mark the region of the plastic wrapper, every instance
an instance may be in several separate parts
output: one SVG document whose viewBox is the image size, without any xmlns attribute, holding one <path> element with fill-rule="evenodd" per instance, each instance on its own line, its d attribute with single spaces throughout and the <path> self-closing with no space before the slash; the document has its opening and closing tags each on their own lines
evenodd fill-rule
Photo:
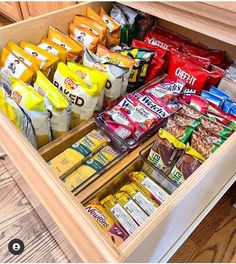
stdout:
<svg viewBox="0 0 236 264">
<path fill-rule="evenodd" d="M 53 84 L 63 93 L 67 95 L 70 99 L 72 103 L 72 108 L 71 127 L 74 127 L 78 125 L 82 122 L 92 117 L 94 113 L 98 100 L 101 94 L 102 90 L 96 83 L 90 86 L 85 83 L 82 78 L 67 66 L 60 62 L 54 75 Z"/>
<path fill-rule="evenodd" d="M 71 119 L 71 110 L 72 106 L 70 102 L 68 97 L 67 97 L 58 90 L 40 71 L 38 71 L 36 80 L 34 84 L 34 88 L 44 99 L 45 104 L 49 113 L 50 113 L 51 118 L 50 119 L 50 125 L 52 133 L 53 139 L 57 138 L 58 137 L 68 131 L 69 131 L 70 127 Z"/>
<path fill-rule="evenodd" d="M 70 23 L 69 27 L 70 37 L 77 41 L 82 43 L 84 46 L 85 47 L 94 52 L 95 52 L 99 41 L 99 36 L 90 31 L 88 28 L 83 27 L 74 25 L 73 23 Z"/>
<path fill-rule="evenodd" d="M 67 60 L 70 61 L 76 61 L 76 62 L 80 61 L 81 58 L 83 54 L 84 48 L 84 46 L 80 43 L 74 40 L 62 32 L 55 28 L 51 26 L 50 25 L 48 32 L 48 39 L 65 48 L 67 52 Z"/>
<path fill-rule="evenodd" d="M 207 91 L 203 90 L 201 93 L 201 97 L 205 98 L 207 101 L 212 103 L 219 107 L 221 107 L 224 101 L 223 100 L 223 99 Z"/>
<path fill-rule="evenodd" d="M 0 63 L 1 72 L 8 76 L 12 76 L 21 80 L 25 82 L 30 83 L 33 77 L 34 73 L 32 69 L 23 62 L 16 56 L 6 48 L 3 48 L 2 51 Z"/>
<path fill-rule="evenodd" d="M 201 125 L 199 126 L 198 126 L 196 131 L 210 143 L 214 143 L 215 144 L 220 145 L 224 143 L 226 139 L 219 136 L 217 136 L 208 129 L 204 127 Z"/>
<path fill-rule="evenodd" d="M 190 105 L 183 103 L 182 106 L 181 110 L 178 111 L 179 114 L 181 114 L 185 115 L 194 119 L 199 119 L 201 116 L 201 111 L 198 111 L 197 109 Z"/>
<path fill-rule="evenodd" d="M 195 119 L 189 116 L 183 114 L 177 113 L 175 113 L 172 117 L 173 120 L 178 123 L 182 125 L 185 125 L 191 127 L 195 129 L 201 122 L 197 119 Z"/>
</svg>

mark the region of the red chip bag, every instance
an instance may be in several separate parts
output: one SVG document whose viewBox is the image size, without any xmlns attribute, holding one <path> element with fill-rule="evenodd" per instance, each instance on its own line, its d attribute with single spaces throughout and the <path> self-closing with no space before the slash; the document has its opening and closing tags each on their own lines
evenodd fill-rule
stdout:
<svg viewBox="0 0 236 264">
<path fill-rule="evenodd" d="M 209 102 L 204 98 L 198 95 L 190 95 L 182 94 L 179 99 L 180 102 L 184 104 L 184 103 L 188 103 L 193 107 L 199 111 L 204 114 L 207 114 L 209 105 Z"/>
<path fill-rule="evenodd" d="M 189 54 L 184 54 L 191 62 L 205 69 L 208 69 L 211 63 L 211 60 L 208 58 L 203 57 Z"/>
<path fill-rule="evenodd" d="M 209 90 L 209 89 L 212 85 L 217 87 L 221 79 L 222 78 L 223 78 L 225 74 L 224 70 L 214 65 L 210 65 L 210 69 L 208 69 L 209 71 L 209 76 L 206 84 L 204 89 Z"/>
<path fill-rule="evenodd" d="M 160 47 L 164 49 L 169 50 L 172 48 L 179 50 L 182 45 L 183 44 L 181 44 L 177 42 L 167 38 L 152 31 L 148 31 L 145 35 L 144 40 L 144 42 L 148 43 L 152 45 Z"/>
<path fill-rule="evenodd" d="M 175 78 L 179 78 L 185 81 L 186 83 L 186 87 L 183 92 L 183 93 L 192 94 L 200 94 L 205 85 L 207 80 L 209 76 L 209 72 L 208 72 L 204 69 L 193 63 L 179 52 L 175 50 L 172 49 L 170 52 L 169 59 L 169 63 L 168 76 L 173 79 Z"/>
</svg>

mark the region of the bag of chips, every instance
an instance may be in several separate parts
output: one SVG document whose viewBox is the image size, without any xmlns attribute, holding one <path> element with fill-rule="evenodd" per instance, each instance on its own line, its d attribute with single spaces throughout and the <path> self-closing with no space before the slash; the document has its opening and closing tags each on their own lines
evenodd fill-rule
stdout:
<svg viewBox="0 0 236 264">
<path fill-rule="evenodd" d="M 103 72 L 97 69 L 88 67 L 83 65 L 71 62 L 69 62 L 68 61 L 67 66 L 79 75 L 84 81 L 86 83 L 91 86 L 92 84 L 97 83 L 98 86 L 101 90 L 101 94 L 99 98 L 98 102 L 96 106 L 95 111 L 101 111 L 103 107 L 104 95 L 105 88 L 108 78 L 108 76 Z"/>
<path fill-rule="evenodd" d="M 81 15 L 75 15 L 73 19 L 73 24 L 75 24 L 77 26 L 89 29 L 92 33 L 99 36 L 99 43 L 102 43 L 100 44 L 105 45 L 106 41 L 106 33 L 107 29 L 103 26 L 99 24 L 96 20 L 92 19 L 92 18 Z"/>
<path fill-rule="evenodd" d="M 125 74 L 122 82 L 121 92 L 121 96 L 125 94 L 127 89 L 129 78 L 130 75 L 135 62 L 134 60 L 129 57 L 118 53 L 107 49 L 103 46 L 102 45 L 98 45 L 98 47 L 96 55 L 100 57 L 104 63 L 108 62 L 116 65 L 124 67 L 129 68 L 128 72 Z"/>
<path fill-rule="evenodd" d="M 50 72 L 55 68 L 56 64 L 57 63 L 59 59 L 58 57 L 47 52 L 39 47 L 28 42 L 22 41 L 21 40 L 20 47 L 29 54 L 35 57 L 39 60 L 40 60 L 40 70 L 47 76 L 49 76 Z"/>
<path fill-rule="evenodd" d="M 124 76 L 128 71 L 130 69 L 123 67 L 119 66 L 109 63 L 103 63 L 101 58 L 100 58 L 94 54 L 90 51 L 86 49 L 83 59 L 83 65 L 98 69 L 98 70 L 102 71 L 107 74 L 108 78 L 105 89 L 104 104 L 104 106 L 108 106 L 112 102 L 120 97 L 121 95 L 122 84 Z"/>
<path fill-rule="evenodd" d="M 37 145 L 40 148 L 51 141 L 52 138 L 51 135 L 49 117 L 43 98 L 40 94 L 34 91 L 33 87 L 27 84 L 22 81 L 12 77 L 11 76 L 10 81 L 12 85 L 12 92 L 11 97 L 24 111 L 30 118 L 35 132 Z"/>
<path fill-rule="evenodd" d="M 21 80 L 25 82 L 30 83 L 32 79 L 34 74 L 33 70 L 29 67 L 16 56 L 6 48 L 3 48 L 2 51 L 0 63 L 0 67 L 2 72 L 6 75 L 8 76 L 12 76 Z"/>
<path fill-rule="evenodd" d="M 83 54 L 84 48 L 84 46 L 80 43 L 74 40 L 62 32 L 55 28 L 51 26 L 50 25 L 48 32 L 48 39 L 63 47 L 67 50 L 67 60 L 70 61 L 76 61 L 76 62 L 80 61 L 81 58 Z"/>
<path fill-rule="evenodd" d="M 78 125 L 82 122 L 92 117 L 97 103 L 102 91 L 101 87 L 98 86 L 97 83 L 93 84 L 90 86 L 84 82 L 82 78 L 67 66 L 60 62 L 54 75 L 53 84 L 63 93 L 67 95 L 70 99 L 72 103 L 72 108 L 71 127 L 74 127 Z"/>
<path fill-rule="evenodd" d="M 69 131 L 70 127 L 71 119 L 71 108 L 72 108 L 68 97 L 61 93 L 59 91 L 40 71 L 38 71 L 36 80 L 34 84 L 34 88 L 44 99 L 45 104 L 50 115 L 51 116 L 50 121 L 53 139 L 57 138 L 58 137 L 68 131 Z"/>
<path fill-rule="evenodd" d="M 94 52 L 95 52 L 99 41 L 99 36 L 90 31 L 88 28 L 77 26 L 72 23 L 71 22 L 69 27 L 70 37 L 77 41 L 82 43 L 84 46 L 85 47 Z"/>
<path fill-rule="evenodd" d="M 26 52 L 21 48 L 14 43 L 12 42 L 8 42 L 7 47 L 7 49 L 11 52 L 17 57 L 24 63 L 29 67 L 36 73 L 40 68 L 40 60 L 38 59 Z"/>
<path fill-rule="evenodd" d="M 120 42 L 120 25 L 113 19 L 108 15 L 107 14 L 101 6 L 100 13 L 100 15 L 103 21 L 106 23 L 109 30 L 109 34 L 106 37 L 106 45 L 107 47 L 111 47 L 113 45 L 118 45 Z"/>
<path fill-rule="evenodd" d="M 67 50 L 65 48 L 58 44 L 46 38 L 43 38 L 38 46 L 39 47 L 48 52 L 60 58 L 60 61 L 65 63 L 66 61 L 67 54 Z"/>
</svg>

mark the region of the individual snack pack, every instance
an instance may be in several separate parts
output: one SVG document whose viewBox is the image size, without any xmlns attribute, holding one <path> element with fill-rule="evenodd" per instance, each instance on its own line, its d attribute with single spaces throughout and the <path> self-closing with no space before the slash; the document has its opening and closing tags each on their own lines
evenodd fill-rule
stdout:
<svg viewBox="0 0 236 264">
<path fill-rule="evenodd" d="M 128 68 L 128 70 L 126 74 L 124 74 L 122 83 L 121 92 L 121 96 L 123 96 L 126 92 L 128 84 L 130 74 L 131 74 L 135 61 L 129 57 L 118 53 L 107 49 L 103 46 L 102 45 L 98 45 L 97 51 L 96 55 L 100 57 L 98 58 L 101 58 L 103 63 L 107 63 L 108 62 L 119 66 Z"/>
<path fill-rule="evenodd" d="M 84 48 L 84 46 L 80 43 L 76 41 L 57 29 L 51 26 L 50 25 L 48 32 L 48 39 L 52 41 L 61 46 L 67 50 L 67 60 L 70 61 L 76 61 L 76 62 L 80 61 L 81 58 L 83 54 Z"/>
<path fill-rule="evenodd" d="M 105 23 L 106 23 L 109 30 L 109 32 L 106 37 L 106 45 L 108 48 L 112 46 L 113 45 L 118 45 L 120 42 L 120 25 L 106 13 L 102 7 L 101 5 L 100 12 L 100 16 Z"/>
<path fill-rule="evenodd" d="M 213 143 L 209 143 L 209 141 L 200 134 L 198 132 L 194 131 L 193 130 L 191 141 L 191 147 L 195 149 L 198 152 L 205 158 L 207 158 L 211 155 L 210 154 L 214 152 L 218 149 L 219 145 L 217 145 Z"/>
<path fill-rule="evenodd" d="M 180 109 L 178 113 L 181 114 L 182 114 L 195 119 L 199 119 L 201 116 L 201 111 L 199 111 L 195 108 L 190 105 L 183 103 L 182 102 L 182 106 L 181 111 Z"/>
<path fill-rule="evenodd" d="M 2 51 L 1 55 L 1 59 L 0 64 L 1 72 L 8 76 L 12 76 L 21 80 L 25 82 L 30 83 L 32 79 L 34 74 L 33 69 L 32 69 L 23 62 L 16 56 L 6 48 L 3 48 Z"/>
<path fill-rule="evenodd" d="M 179 185 L 183 183 L 187 178 L 191 176 L 191 175 L 205 160 L 205 158 L 198 152 L 188 144 L 187 144 L 184 152 L 172 169 L 168 176 L 175 182 Z"/>
<path fill-rule="evenodd" d="M 179 157 L 182 153 L 185 147 L 185 144 L 179 141 L 171 134 L 165 130 L 161 128 L 160 128 L 156 137 L 156 139 L 147 159 L 153 166 L 157 168 L 165 174 L 168 175 L 174 164 Z"/>
<path fill-rule="evenodd" d="M 136 183 L 144 192 L 148 192 L 151 197 L 154 201 L 160 205 L 164 202 L 169 198 L 169 194 L 165 191 L 150 178 L 143 172 L 141 171 L 139 172 L 133 172 L 129 174 L 129 176 L 132 182 Z"/>
<path fill-rule="evenodd" d="M 112 147 L 108 145 L 103 148 L 96 154 L 73 172 L 64 179 L 64 182 L 67 189 L 71 191 L 73 190 L 82 184 L 88 179 L 96 173 L 102 170 L 103 169 L 116 158 L 119 154 L 119 153 L 115 151 Z"/>
<path fill-rule="evenodd" d="M 85 48 L 87 48 L 92 51 L 95 52 L 99 41 L 99 36 L 90 31 L 88 28 L 78 26 L 74 25 L 76 24 L 70 23 L 69 27 L 70 37 L 77 41 L 82 43 L 83 44 Z"/>
<path fill-rule="evenodd" d="M 97 83 L 90 85 L 86 84 L 82 78 L 67 66 L 60 62 L 54 75 L 53 83 L 60 91 L 68 96 L 71 100 L 72 104 L 72 108 L 71 127 L 74 127 L 78 125 L 82 122 L 92 117 L 96 107 L 97 103 L 102 91 L 101 87 L 97 85 Z"/>
<path fill-rule="evenodd" d="M 119 66 L 109 63 L 103 63 L 102 59 L 97 56 L 90 51 L 86 49 L 83 59 L 83 65 L 93 68 L 95 68 L 107 74 L 108 78 L 105 89 L 104 103 L 104 107 L 110 105 L 113 101 L 117 99 L 121 96 L 123 79 L 125 74 L 129 71 L 129 69 L 124 67 Z"/>
<path fill-rule="evenodd" d="M 219 136 L 217 136 L 208 129 L 201 125 L 198 126 L 196 131 L 210 143 L 213 143 L 219 145 L 223 144 L 225 141 L 227 139 Z"/>
<path fill-rule="evenodd" d="M 149 216 L 154 213 L 158 206 L 158 204 L 154 202 L 154 200 L 150 199 L 152 198 L 148 196 L 148 192 L 145 193 L 138 185 L 132 182 L 128 184 L 123 186 L 122 187 L 120 190 L 127 193 L 143 210 Z"/>
<path fill-rule="evenodd" d="M 42 72 L 38 71 L 36 80 L 34 84 L 34 89 L 44 98 L 44 102 L 48 111 L 49 112 L 51 116 L 50 121 L 50 125 L 52 133 L 53 139 L 57 138 L 58 137 L 68 131 L 69 131 L 70 127 L 71 119 L 71 109 L 72 107 L 68 97 L 67 97 L 58 90 L 45 76 Z"/>
<path fill-rule="evenodd" d="M 133 220 L 133 219 L 128 213 L 118 202 L 115 198 L 114 196 L 110 195 L 104 198 L 100 201 L 101 205 L 103 205 L 107 211 L 115 221 L 119 221 L 118 222 L 126 232 L 130 235 L 136 231 L 138 227 L 137 223 Z"/>
<path fill-rule="evenodd" d="M 146 220 L 148 217 L 148 215 L 143 211 L 141 207 L 139 207 L 131 197 L 125 192 L 119 191 L 121 192 L 116 193 L 114 196 L 118 203 L 126 210 L 139 226 L 143 224 Z"/>
<path fill-rule="evenodd" d="M 66 63 L 67 56 L 67 52 L 66 48 L 47 38 L 43 38 L 38 46 L 39 47 L 47 52 L 48 52 L 58 57 L 61 62 Z"/>
<path fill-rule="evenodd" d="M 170 52 L 169 59 L 169 63 L 168 76 L 171 78 L 179 78 L 185 81 L 187 86 L 184 90 L 183 92 L 187 94 L 200 94 L 204 87 L 207 81 L 209 76 L 209 72 L 187 59 L 184 54 L 172 49 Z"/>
<path fill-rule="evenodd" d="M 167 131 L 172 135 L 178 140 L 181 142 L 186 143 L 191 136 L 192 133 L 194 129 L 192 127 L 188 126 L 184 123 L 180 122 L 179 121 L 174 119 L 173 117 L 169 117 L 167 120 L 167 122 L 164 128 Z"/>
<path fill-rule="evenodd" d="M 24 51 L 33 56 L 37 58 L 40 62 L 40 70 L 47 76 L 49 76 L 50 72 L 58 61 L 59 59 L 58 57 L 46 51 L 35 45 L 28 42 L 22 41 L 21 40 L 20 47 L 25 50 Z"/>
<path fill-rule="evenodd" d="M 100 44 L 105 45 L 106 41 L 106 29 L 103 25 L 99 24 L 96 20 L 92 19 L 92 18 L 77 14 L 73 19 L 73 24 L 77 26 L 89 29 L 92 33 L 98 36 L 99 36 L 99 43 L 102 43 Z"/>
<path fill-rule="evenodd" d="M 172 119 L 179 124 L 183 126 L 185 125 L 186 126 L 192 127 L 194 130 L 200 123 L 201 122 L 197 119 L 195 119 L 189 116 L 182 114 L 178 112 L 176 113 L 172 116 Z"/>
<path fill-rule="evenodd" d="M 86 135 L 71 146 L 48 162 L 49 165 L 55 174 L 59 177 L 63 177 L 67 175 L 75 169 L 88 157 L 95 153 L 100 149 L 105 146 L 108 142 L 108 139 L 102 134 L 98 130 L 94 129 Z"/>
<path fill-rule="evenodd" d="M 219 136 L 227 138 L 228 137 L 232 134 L 232 129 L 231 129 L 228 127 L 223 125 L 218 122 L 216 122 L 204 116 L 201 116 L 200 120 L 202 125 L 206 128 L 208 129 L 216 135 Z"/>
<path fill-rule="evenodd" d="M 73 62 L 69 62 L 68 61 L 67 66 L 75 72 L 83 79 L 85 83 L 91 86 L 91 85 L 96 83 L 99 88 L 100 91 L 101 89 L 101 94 L 99 98 L 98 102 L 96 106 L 95 111 L 101 111 L 103 107 L 104 95 L 105 88 L 108 78 L 107 74 L 95 68 L 93 68 L 79 64 Z"/>
<path fill-rule="evenodd" d="M 190 106 L 195 109 L 199 112 L 204 113 L 202 114 L 207 114 L 208 110 L 209 104 L 207 100 L 198 95 L 193 95 L 195 94 L 190 95 L 186 95 L 182 94 L 180 100 L 183 103 L 189 103 Z"/>
<path fill-rule="evenodd" d="M 2 76 L 0 76 L 0 109 L 9 119 L 23 134 L 36 149 L 38 148 L 36 141 L 36 139 L 33 127 L 30 119 L 22 110 L 10 96 L 6 93 L 2 83 Z"/>
<path fill-rule="evenodd" d="M 24 63 L 34 71 L 35 74 L 40 68 L 40 60 L 33 56 L 28 53 L 14 43 L 12 42 L 8 42 L 7 47 L 7 49 L 11 52 L 17 57 Z"/>
<path fill-rule="evenodd" d="M 104 207 L 99 203 L 98 199 L 93 199 L 95 200 L 90 201 L 85 207 L 86 210 L 98 224 L 101 229 L 106 232 L 106 234 L 110 237 L 112 241 L 116 246 L 120 246 L 128 237 L 128 235 L 118 223 L 118 222 L 113 219 L 106 211 Z"/>
<path fill-rule="evenodd" d="M 207 91 L 203 90 L 201 93 L 201 97 L 205 98 L 207 101 L 212 103 L 219 107 L 221 107 L 222 106 L 224 101 L 219 97 Z"/>
<path fill-rule="evenodd" d="M 34 129 L 37 144 L 39 148 L 45 145 L 50 142 L 52 138 L 51 134 L 49 117 L 44 101 L 43 97 L 33 89 L 33 87 L 29 85 L 18 79 L 11 77 L 10 80 L 12 87 L 11 97 L 24 111 L 30 118 Z"/>
</svg>

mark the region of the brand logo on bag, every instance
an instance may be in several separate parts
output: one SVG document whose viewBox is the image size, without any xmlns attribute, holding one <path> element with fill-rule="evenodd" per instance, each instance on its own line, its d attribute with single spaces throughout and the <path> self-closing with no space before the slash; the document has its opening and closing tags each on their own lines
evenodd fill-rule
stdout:
<svg viewBox="0 0 236 264">
<path fill-rule="evenodd" d="M 107 219 L 100 210 L 94 208 L 90 206 L 86 208 L 87 212 L 91 214 L 97 221 L 100 224 L 106 228 L 109 227 L 109 223 L 107 223 Z"/>
<path fill-rule="evenodd" d="M 14 91 L 12 95 L 12 99 L 18 104 L 19 104 L 22 98 L 22 96 L 16 91 Z"/>
<path fill-rule="evenodd" d="M 81 71 L 77 70 L 76 73 L 83 79 L 85 79 L 86 75 L 87 74 L 82 73 Z"/>
<path fill-rule="evenodd" d="M 188 84 L 193 85 L 194 85 L 194 84 L 197 79 L 198 78 L 196 78 L 190 74 L 184 71 L 180 68 L 177 68 L 175 72 L 175 75 L 182 79 L 183 80 L 185 80 Z"/>
<path fill-rule="evenodd" d="M 167 50 L 169 49 L 169 45 L 166 44 L 158 40 L 152 39 L 149 41 L 149 44 L 151 44 L 159 47 Z"/>
<path fill-rule="evenodd" d="M 76 90 L 78 88 L 78 84 L 74 83 L 72 79 L 68 77 L 66 77 L 64 81 L 65 84 L 69 86 L 72 90 Z"/>
<path fill-rule="evenodd" d="M 38 87 L 38 92 L 43 98 L 45 95 L 45 93 L 42 87 Z"/>
<path fill-rule="evenodd" d="M 97 69 L 101 71 L 104 71 L 105 68 L 101 65 L 103 64 L 98 63 L 94 63 L 93 66 L 93 68 Z"/>
</svg>

